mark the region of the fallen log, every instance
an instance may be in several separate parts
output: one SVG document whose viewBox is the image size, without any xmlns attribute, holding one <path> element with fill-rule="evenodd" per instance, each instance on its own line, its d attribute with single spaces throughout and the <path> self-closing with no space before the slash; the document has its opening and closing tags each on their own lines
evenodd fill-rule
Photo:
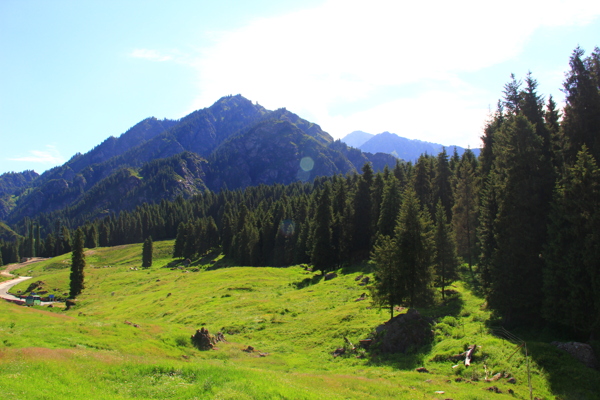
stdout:
<svg viewBox="0 0 600 400">
<path fill-rule="evenodd" d="M 471 345 L 466 353 L 465 360 L 464 362 L 466 367 L 470 366 L 473 354 L 475 352 L 476 346 L 477 345 Z"/>
</svg>

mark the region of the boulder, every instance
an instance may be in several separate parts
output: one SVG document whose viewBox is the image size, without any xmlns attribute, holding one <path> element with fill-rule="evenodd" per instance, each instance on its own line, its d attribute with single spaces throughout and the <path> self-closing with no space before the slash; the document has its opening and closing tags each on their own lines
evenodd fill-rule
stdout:
<svg viewBox="0 0 600 400">
<path fill-rule="evenodd" d="M 589 344 L 577 342 L 554 342 L 550 343 L 560 349 L 565 351 L 588 367 L 591 368 L 598 368 L 599 364 L 593 349 Z"/>
<path fill-rule="evenodd" d="M 325 275 L 324 280 L 327 281 L 333 279 L 337 277 L 337 274 L 334 272 L 330 272 Z"/>
<path fill-rule="evenodd" d="M 398 315 L 376 328 L 375 335 L 371 347 L 382 353 L 406 353 L 414 350 L 432 341 L 434 336 L 431 327 L 433 322 L 431 319 L 424 317 L 415 309 L 409 309 L 407 313 Z"/>
</svg>

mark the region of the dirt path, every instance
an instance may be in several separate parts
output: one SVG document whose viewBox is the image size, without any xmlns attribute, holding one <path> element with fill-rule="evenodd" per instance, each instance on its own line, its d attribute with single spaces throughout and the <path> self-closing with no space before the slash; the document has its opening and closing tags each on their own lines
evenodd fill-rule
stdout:
<svg viewBox="0 0 600 400">
<path fill-rule="evenodd" d="M 14 279 L 0 283 L 0 298 L 8 300 L 15 302 L 23 302 L 25 301 L 8 293 L 8 292 L 12 287 L 26 280 L 31 279 L 31 277 L 19 277 Z"/>
<path fill-rule="evenodd" d="M 14 264 L 10 264 L 2 271 L 0 271 L 0 275 L 6 276 L 9 277 L 14 276 L 11 272 L 18 269 L 28 265 L 34 263 L 42 261 L 49 259 L 47 258 L 34 257 L 25 262 L 21 263 Z"/>
<path fill-rule="evenodd" d="M 8 289 L 9 290 L 14 286 L 26 280 L 31 279 L 31 277 L 22 276 L 0 283 L 0 298 L 8 300 L 14 302 L 25 302 L 14 295 L 8 294 Z M 25 262 L 16 264 L 11 264 L 6 267 L 3 271 L 0 271 L 0 275 L 11 277 L 15 276 L 11 272 L 18 269 L 26 266 L 30 264 L 42 261 L 47 260 L 47 258 L 38 258 L 32 258 Z M 42 302 L 42 305 L 51 304 L 55 302 Z"/>
</svg>

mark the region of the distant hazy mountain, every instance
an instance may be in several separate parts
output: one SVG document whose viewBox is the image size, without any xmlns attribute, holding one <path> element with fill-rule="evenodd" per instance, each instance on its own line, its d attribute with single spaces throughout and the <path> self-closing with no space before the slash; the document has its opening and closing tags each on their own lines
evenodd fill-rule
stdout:
<svg viewBox="0 0 600 400">
<path fill-rule="evenodd" d="M 359 131 L 356 131 L 349 134 L 341 140 L 351 146 L 356 147 L 365 152 L 374 153 L 387 153 L 403 160 L 415 162 L 421 154 L 437 155 L 445 147 L 449 156 L 451 156 L 455 148 L 459 156 L 464 153 L 465 149 L 459 146 L 444 146 L 439 144 L 413 139 L 404 138 L 392 133 L 386 132 L 374 135 Z M 371 136 L 367 140 L 357 146 L 350 143 L 359 143 L 363 138 L 367 138 L 369 134 Z M 479 149 L 471 149 L 477 157 L 480 151 Z"/>
<path fill-rule="evenodd" d="M 352 147 L 358 148 L 366 142 L 375 136 L 375 135 L 361 131 L 355 131 L 345 136 L 342 140 L 344 142 L 348 145 Z"/>
<path fill-rule="evenodd" d="M 208 190 L 217 191 L 223 187 L 234 189 L 263 184 L 288 183 L 298 180 L 309 181 L 318 176 L 358 172 L 366 162 L 371 162 L 375 171 L 395 165 L 397 159 L 387 153 L 369 154 L 335 140 L 318 125 L 305 120 L 284 108 L 271 111 L 238 95 L 223 97 L 210 107 L 196 111 L 179 120 L 145 119 L 117 138 L 111 136 L 86 154 L 77 154 L 64 164 L 47 171 L 39 177 L 33 172 L 0 175 L 0 219 L 15 225 L 27 217 L 62 218 L 78 223 L 142 204 L 174 199 L 178 196 L 188 197 Z"/>
</svg>

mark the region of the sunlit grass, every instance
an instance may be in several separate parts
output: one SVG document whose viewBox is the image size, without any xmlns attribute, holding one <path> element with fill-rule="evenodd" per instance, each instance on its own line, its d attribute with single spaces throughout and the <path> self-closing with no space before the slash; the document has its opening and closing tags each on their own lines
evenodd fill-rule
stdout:
<svg viewBox="0 0 600 400">
<path fill-rule="evenodd" d="M 89 250 L 86 255 L 86 289 L 69 312 L 60 307 L 21 307 L 6 303 L 0 303 L 0 388 L 9 385 L 11 398 L 46 398 L 51 393 L 58 393 L 57 398 L 274 398 L 361 398 L 452 399 L 529 398 L 527 360 L 516 345 L 491 335 L 489 326 L 490 314 L 483 301 L 458 281 L 451 289 L 456 291 L 447 302 L 419 311 L 437 320 L 434 342 L 412 354 L 357 358 L 355 354 L 334 358 L 331 353 L 348 339 L 356 344 L 390 316 L 388 312 L 373 306 L 369 300 L 355 301 L 369 291 L 354 278 L 370 273 L 368 265 L 338 271 L 338 277 L 329 281 L 298 266 L 284 268 L 212 267 L 211 260 L 185 268 L 171 258 L 172 241 L 154 242 L 154 265 L 146 270 L 141 268 L 141 244 Z M 552 399 L 552 393 L 569 393 L 575 389 L 557 379 L 550 366 L 562 354 L 548 345 L 531 343 L 529 348 L 538 355 L 529 361 L 535 396 Z M 28 274 L 61 292 L 68 291 L 69 254 L 28 266 Z M 215 350 L 202 352 L 192 347 L 189 337 L 202 325 L 214 333 L 222 330 L 227 340 Z M 572 362 L 568 366 L 589 380 L 576 387 L 582 398 L 594 398 L 593 385 L 599 378 L 597 371 L 584 371 Z M 468 368 L 449 357 L 462 352 L 469 344 L 478 346 L 472 366 Z M 505 378 L 490 383 L 484 380 L 500 372 L 514 377 L 518 383 L 510 385 Z M 503 394 L 489 393 L 485 388 L 497 386 Z M 425 366 L 431 372 L 424 375 L 414 370 Z M 249 345 L 257 349 L 252 354 L 241 350 Z M 26 290 L 29 280 L 14 290 Z M 41 370 L 52 370 L 49 374 L 37 374 Z M 20 377 L 18 384 L 11 384 L 16 376 Z"/>
</svg>

